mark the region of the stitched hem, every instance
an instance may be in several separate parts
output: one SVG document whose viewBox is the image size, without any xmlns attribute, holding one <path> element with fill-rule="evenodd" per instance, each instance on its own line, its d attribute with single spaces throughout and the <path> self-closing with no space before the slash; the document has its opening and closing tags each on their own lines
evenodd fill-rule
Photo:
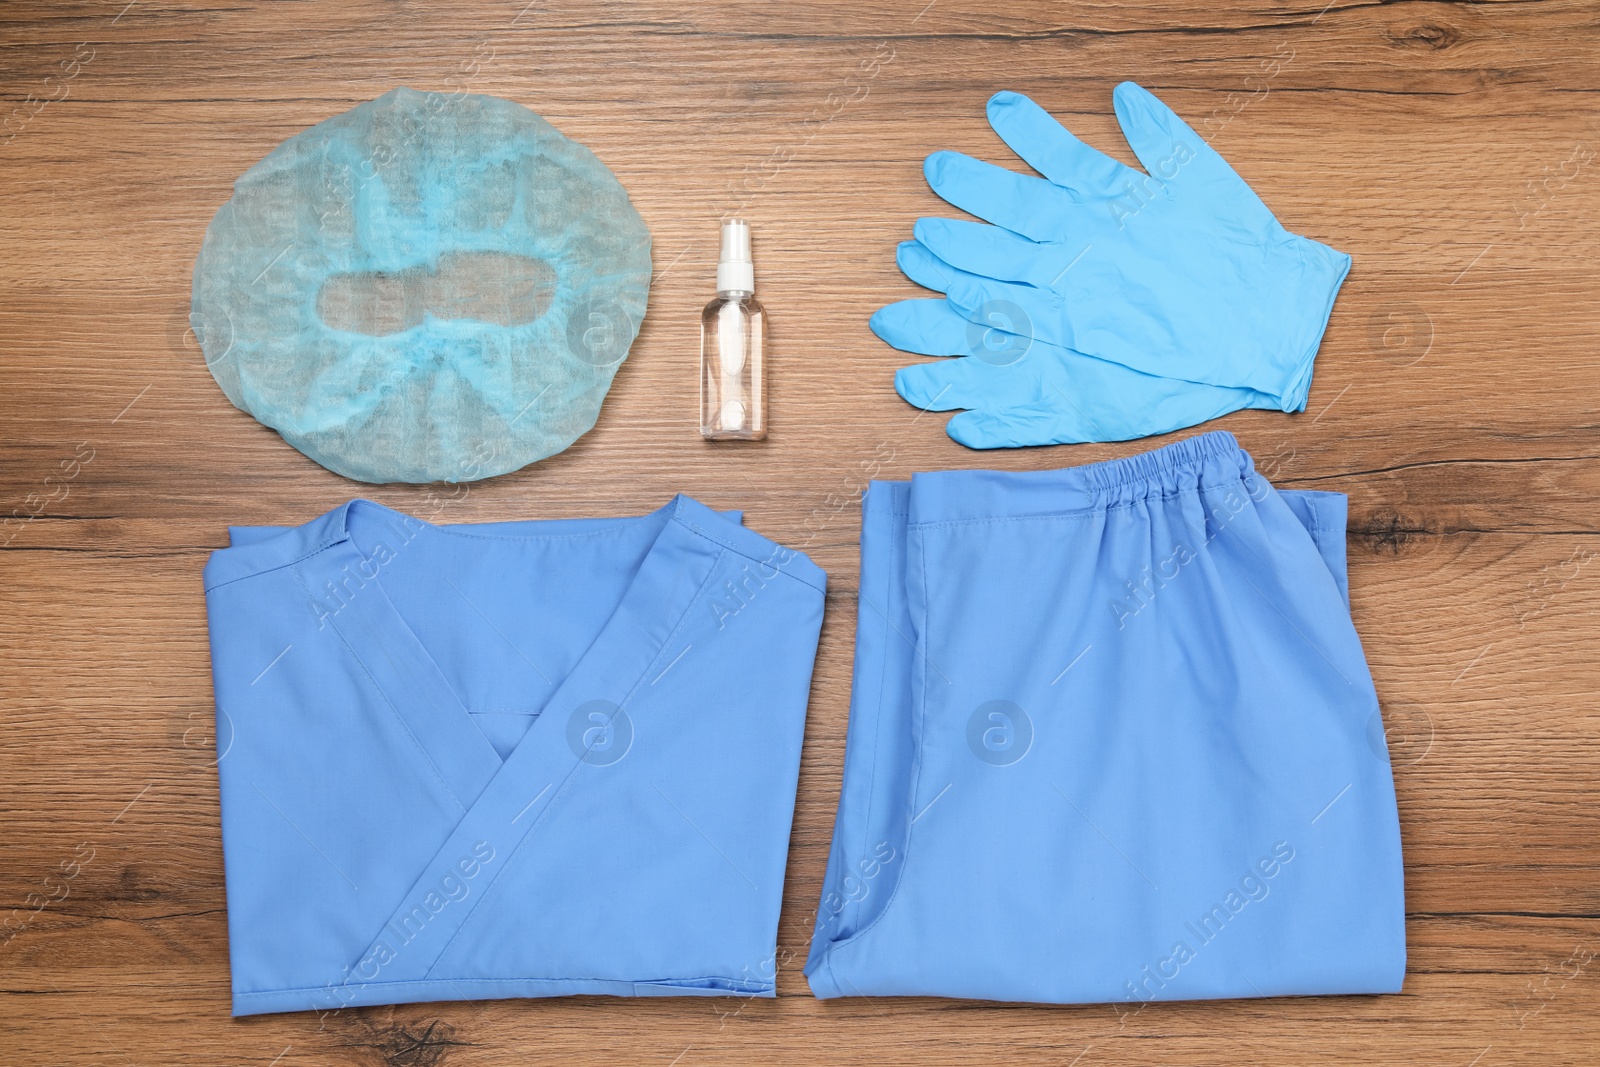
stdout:
<svg viewBox="0 0 1600 1067">
<path fill-rule="evenodd" d="M 348 535 L 342 532 L 336 536 L 331 536 L 303 554 L 286 562 L 218 581 L 212 584 L 204 585 L 204 592 L 208 594 L 213 591 L 238 582 L 294 566 L 343 542 L 348 539 Z M 231 550 L 225 548 L 213 551 L 213 555 Z"/>
<path fill-rule="evenodd" d="M 232 993 L 232 1012 L 235 1016 L 305 1011 L 331 1012 L 349 1008 L 402 1003 L 589 995 L 640 996 L 707 996 L 776 997 L 775 983 L 713 975 L 694 977 L 623 979 L 577 978 L 479 978 L 429 979 L 236 992 Z"/>
<path fill-rule="evenodd" d="M 702 528 L 691 519 L 680 514 L 673 515 L 673 520 L 697 535 L 724 549 L 760 565 L 768 567 L 821 592 L 826 592 L 825 582 L 811 581 L 796 570 L 786 569 L 785 564 L 772 564 L 772 558 L 780 553 L 789 553 L 791 559 L 800 559 L 810 568 L 820 570 L 803 552 L 769 541 L 775 551 L 764 559 L 732 543 L 730 539 L 720 537 Z M 754 531 L 748 531 L 759 537 Z"/>
</svg>

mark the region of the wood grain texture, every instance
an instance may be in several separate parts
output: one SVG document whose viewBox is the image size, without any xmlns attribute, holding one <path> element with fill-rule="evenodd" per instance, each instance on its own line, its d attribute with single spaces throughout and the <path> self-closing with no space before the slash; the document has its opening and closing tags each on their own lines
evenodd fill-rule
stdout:
<svg viewBox="0 0 1600 1067">
<path fill-rule="evenodd" d="M 232 3 L 13 0 L 0 7 L 0 98 L 14 111 L 0 164 L 0 514 L 39 512 L 0 553 L 0 907 L 16 934 L 0 948 L 0 1061 L 9 1064 L 384 1064 L 1103 1063 L 1594 1064 L 1600 1055 L 1600 962 L 1600 887 L 1600 560 L 1600 433 L 1596 240 L 1600 240 L 1600 13 L 1584 2 L 1252 4 L 808 1 L 803 3 Z M 303 522 L 360 491 L 405 511 L 422 508 L 425 488 L 360 488 L 316 466 L 225 401 L 186 331 L 191 266 L 206 225 L 239 174 L 287 136 L 399 84 L 439 88 L 451 80 L 524 103 L 591 148 L 618 174 L 655 235 L 651 310 L 596 429 L 562 456 L 472 488 L 443 508 L 446 521 L 639 513 L 681 489 L 812 555 L 834 579 L 811 702 L 786 891 L 777 1001 L 579 999 L 422 1005 L 232 1020 L 201 566 L 230 523 Z M 918 215 L 942 212 L 919 175 L 923 155 L 947 147 L 1018 166 L 984 123 L 983 101 L 1000 87 L 1028 92 L 1090 142 L 1131 163 L 1109 107 L 1112 86 L 1135 78 L 1198 124 L 1289 227 L 1353 253 L 1305 415 L 1245 412 L 1222 419 L 1280 484 L 1349 492 L 1352 605 L 1390 725 L 1407 863 L 1409 975 L 1399 996 L 1058 1009 L 923 999 L 814 1001 L 800 976 L 837 798 L 849 697 L 863 459 L 888 457 L 883 476 L 952 467 L 1049 468 L 1131 453 L 1143 444 L 970 453 L 892 393 L 891 372 L 905 360 L 866 331 L 872 309 L 914 292 L 893 267 L 893 249 Z M 712 447 L 695 434 L 698 310 L 709 297 L 718 215 L 735 207 L 753 220 L 762 296 L 772 313 L 771 439 L 758 447 Z M 70 480 L 45 484 L 64 459 L 93 454 Z M 93 855 L 65 882 L 45 880 L 64 861 Z M 882 69 L 865 83 L 845 81 L 875 54 Z"/>
</svg>

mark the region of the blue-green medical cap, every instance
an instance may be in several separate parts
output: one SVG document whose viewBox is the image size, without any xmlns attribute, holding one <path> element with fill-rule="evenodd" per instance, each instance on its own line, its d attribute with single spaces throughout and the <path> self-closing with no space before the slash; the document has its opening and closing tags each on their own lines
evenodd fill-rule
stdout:
<svg viewBox="0 0 1600 1067">
<path fill-rule="evenodd" d="M 211 223 L 195 266 L 191 318 L 213 375 L 230 400 L 326 468 L 363 482 L 469 481 L 505 473 L 563 450 L 589 429 L 644 316 L 651 272 L 649 231 L 611 171 L 589 151 L 519 104 L 490 96 L 425 92 L 399 88 L 291 137 L 245 173 Z"/>
</svg>

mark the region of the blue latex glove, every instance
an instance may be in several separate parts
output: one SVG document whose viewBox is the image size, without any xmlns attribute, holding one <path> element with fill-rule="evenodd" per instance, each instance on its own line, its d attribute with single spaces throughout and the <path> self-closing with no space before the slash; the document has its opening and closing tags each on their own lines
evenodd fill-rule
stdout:
<svg viewBox="0 0 1600 1067">
<path fill-rule="evenodd" d="M 910 403 L 929 410 L 970 409 L 949 419 L 946 429 L 952 439 L 973 449 L 1131 440 L 1188 427 L 1245 407 L 1276 408 L 1275 398 L 1248 389 L 1215 387 L 1147 374 L 1027 337 L 1027 322 L 994 306 L 987 325 L 971 322 L 942 299 L 913 299 L 888 305 L 872 316 L 871 327 L 880 338 L 902 351 L 956 358 L 902 368 L 895 377 L 896 391 Z M 962 276 L 914 240 L 900 244 L 896 262 L 912 281 L 942 293 Z"/>
<path fill-rule="evenodd" d="M 1275 397 L 1284 412 L 1304 409 L 1314 358 L 1339 286 L 1350 267 L 1350 256 L 1287 231 L 1228 164 L 1156 97 L 1129 81 L 1114 91 L 1115 109 L 1124 135 L 1149 174 L 1129 168 L 1084 145 L 1027 97 L 1001 91 L 988 102 L 988 117 L 997 134 L 1044 178 L 1023 175 L 949 151 L 929 156 L 924 171 L 933 190 L 946 201 L 995 225 L 927 217 L 917 222 L 914 236 L 938 258 L 963 272 L 947 293 L 951 305 L 980 323 L 992 303 L 1015 304 L 1030 319 L 1036 338 L 1152 374 L 1221 386 L 1246 387 Z"/>
</svg>

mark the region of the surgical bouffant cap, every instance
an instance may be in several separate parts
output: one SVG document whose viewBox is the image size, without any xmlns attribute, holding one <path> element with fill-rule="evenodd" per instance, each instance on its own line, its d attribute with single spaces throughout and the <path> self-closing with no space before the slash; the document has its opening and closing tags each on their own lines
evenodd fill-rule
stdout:
<svg viewBox="0 0 1600 1067">
<path fill-rule="evenodd" d="M 608 388 L 643 319 L 651 272 L 649 232 L 617 179 L 593 154 L 517 103 L 489 96 L 422 92 L 399 88 L 288 139 L 242 176 L 208 230 L 194 271 L 192 319 L 210 370 L 230 400 L 317 462 L 350 478 L 368 482 L 469 481 L 504 473 L 559 452 L 593 426 Z"/>
</svg>

